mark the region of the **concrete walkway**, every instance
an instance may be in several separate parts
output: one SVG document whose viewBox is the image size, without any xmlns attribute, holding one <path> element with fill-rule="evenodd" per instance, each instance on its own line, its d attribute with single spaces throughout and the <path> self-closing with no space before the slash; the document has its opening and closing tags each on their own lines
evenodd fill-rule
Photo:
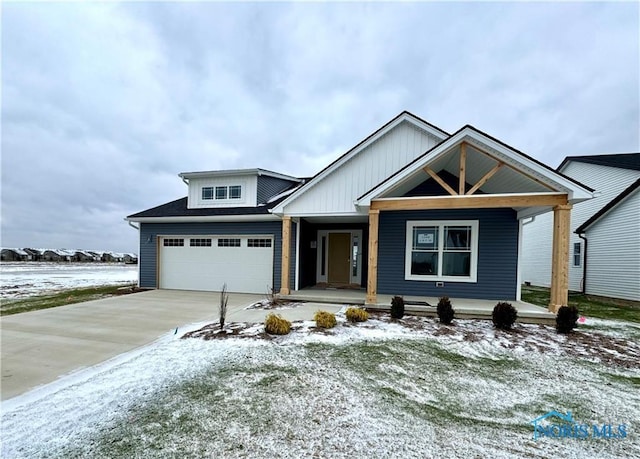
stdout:
<svg viewBox="0 0 640 459">
<path fill-rule="evenodd" d="M 70 372 L 94 365 L 153 342 L 159 337 L 180 327 L 199 322 L 217 322 L 219 293 L 165 290 L 155 290 L 37 311 L 0 317 L 1 341 L 1 400 L 12 398 L 38 386 L 49 383 Z M 265 297 L 261 295 L 240 294 L 230 293 L 229 298 L 227 322 L 263 322 L 268 310 L 246 310 L 245 307 Z M 310 320 L 317 309 L 323 309 L 335 312 L 340 309 L 340 305 L 319 305 L 312 302 L 300 307 L 275 311 L 290 320 Z"/>
</svg>

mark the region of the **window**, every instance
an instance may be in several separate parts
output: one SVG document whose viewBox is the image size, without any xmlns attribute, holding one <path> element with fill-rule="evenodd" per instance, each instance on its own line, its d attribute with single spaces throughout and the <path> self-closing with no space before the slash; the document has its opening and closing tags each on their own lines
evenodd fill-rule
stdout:
<svg viewBox="0 0 640 459">
<path fill-rule="evenodd" d="M 272 243 L 271 239 L 255 239 L 249 238 L 247 244 L 248 247 L 271 247 Z"/>
<path fill-rule="evenodd" d="M 203 238 L 199 239 L 197 238 L 194 238 L 190 239 L 190 246 L 193 247 L 211 247 L 212 245 L 212 239 Z"/>
<path fill-rule="evenodd" d="M 184 239 L 172 238 L 167 238 L 163 239 L 163 246 L 166 247 L 183 247 L 184 245 Z"/>
<path fill-rule="evenodd" d="M 229 199 L 241 199 L 241 186 L 237 185 L 233 185 L 235 186 L 229 186 Z"/>
<path fill-rule="evenodd" d="M 224 238 L 222 239 L 218 239 L 218 247 L 240 247 L 241 245 L 241 240 L 238 238 Z"/>
<path fill-rule="evenodd" d="M 214 188 L 212 187 L 203 187 L 202 190 L 202 200 L 210 200 L 214 199 Z"/>
<path fill-rule="evenodd" d="M 227 199 L 227 193 L 228 187 L 224 186 L 216 186 L 215 189 L 215 199 L 218 200 L 223 200 Z"/>
<path fill-rule="evenodd" d="M 477 277 L 478 231 L 478 221 L 407 221 L 406 241 L 405 280 L 444 280 L 456 282 L 476 282 Z"/>
<path fill-rule="evenodd" d="M 581 243 L 579 242 L 573 244 L 573 266 L 576 267 L 580 267 L 581 265 Z"/>
</svg>

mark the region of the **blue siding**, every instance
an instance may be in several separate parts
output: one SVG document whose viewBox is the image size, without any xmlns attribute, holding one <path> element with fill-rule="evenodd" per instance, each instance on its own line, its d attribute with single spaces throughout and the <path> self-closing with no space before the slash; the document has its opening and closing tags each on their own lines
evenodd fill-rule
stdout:
<svg viewBox="0 0 640 459">
<path fill-rule="evenodd" d="M 157 288 L 156 277 L 157 267 L 158 235 L 180 235 L 191 236 L 200 234 L 207 235 L 249 235 L 254 234 L 274 236 L 274 254 L 273 285 L 277 292 L 280 288 L 281 272 L 282 238 L 282 224 L 279 220 L 271 222 L 248 222 L 236 223 L 232 222 L 216 223 L 140 223 L 140 254 L 139 258 L 140 268 L 140 287 Z M 295 267 L 295 223 L 292 227 L 291 275 L 289 279 L 294 279 Z"/>
<path fill-rule="evenodd" d="M 408 212 L 381 212 L 379 227 L 378 280 L 378 292 L 383 294 L 438 297 L 445 296 L 466 298 L 514 300 L 516 296 L 517 278 L 518 224 L 515 211 L 511 209 L 470 209 L 465 210 L 412 211 Z M 407 220 L 479 220 L 479 226 L 477 283 L 458 283 L 446 281 L 444 287 L 435 287 L 434 281 L 423 281 L 405 280 L 405 245 Z"/>
<path fill-rule="evenodd" d="M 290 187 L 294 182 L 273 177 L 260 175 L 257 179 L 257 204 L 265 204 L 270 198 L 277 195 Z"/>
</svg>

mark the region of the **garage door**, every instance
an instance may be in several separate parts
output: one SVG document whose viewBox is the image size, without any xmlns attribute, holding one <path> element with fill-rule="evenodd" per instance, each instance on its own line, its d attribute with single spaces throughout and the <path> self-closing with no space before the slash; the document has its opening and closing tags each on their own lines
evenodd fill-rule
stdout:
<svg viewBox="0 0 640 459">
<path fill-rule="evenodd" d="M 187 237 L 177 236 L 160 238 L 159 279 L 160 288 L 186 290 L 220 291 L 226 282 L 228 292 L 240 292 L 266 294 L 273 286 L 273 236 L 218 236 L 201 235 Z"/>
</svg>

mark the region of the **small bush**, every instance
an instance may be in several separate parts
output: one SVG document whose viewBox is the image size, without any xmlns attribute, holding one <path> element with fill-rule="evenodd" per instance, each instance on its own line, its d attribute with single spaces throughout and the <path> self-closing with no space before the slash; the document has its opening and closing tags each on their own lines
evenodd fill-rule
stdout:
<svg viewBox="0 0 640 459">
<path fill-rule="evenodd" d="M 395 319 L 400 319 L 404 316 L 405 312 L 405 306 L 403 297 L 399 296 L 393 296 L 391 303 L 391 317 Z"/>
<path fill-rule="evenodd" d="M 577 327 L 577 323 L 579 316 L 579 312 L 577 306 L 561 306 L 558 311 L 556 317 L 556 328 L 558 333 L 568 334 L 575 328 Z"/>
<path fill-rule="evenodd" d="M 325 311 L 320 310 L 315 313 L 314 318 L 317 327 L 327 329 L 335 327 L 337 323 L 336 319 L 335 314 Z"/>
<path fill-rule="evenodd" d="M 509 303 L 505 302 L 497 303 L 493 310 L 492 317 L 493 322 L 495 326 L 500 329 L 506 330 L 510 330 L 517 318 L 517 310 Z"/>
<path fill-rule="evenodd" d="M 447 324 L 451 323 L 454 317 L 455 312 L 453 308 L 449 298 L 445 296 L 440 298 L 437 306 L 437 314 L 439 319 L 441 323 Z"/>
<path fill-rule="evenodd" d="M 265 331 L 270 334 L 277 335 L 285 335 L 289 333 L 291 328 L 291 323 L 279 315 L 271 313 L 266 316 L 265 322 Z"/>
<path fill-rule="evenodd" d="M 353 322 L 363 322 L 368 320 L 368 313 L 363 309 L 355 307 L 349 307 L 346 311 L 346 317 L 348 321 Z"/>
</svg>

